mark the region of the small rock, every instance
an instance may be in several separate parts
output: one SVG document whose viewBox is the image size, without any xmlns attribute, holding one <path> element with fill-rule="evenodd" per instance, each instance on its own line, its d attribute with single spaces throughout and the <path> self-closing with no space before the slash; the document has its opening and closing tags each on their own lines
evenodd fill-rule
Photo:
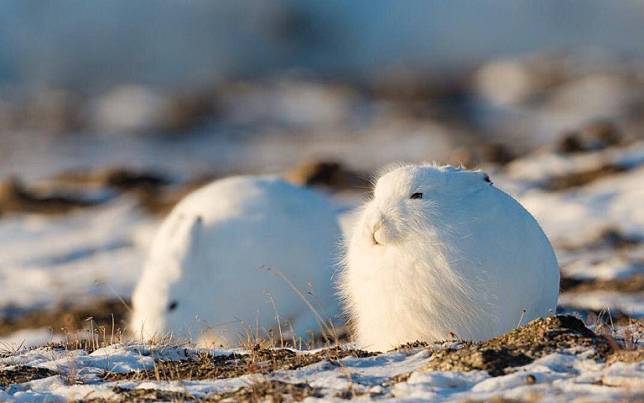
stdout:
<svg viewBox="0 0 644 403">
<path fill-rule="evenodd" d="M 10 177 L 0 183 L 0 214 L 20 212 L 23 213 L 33 213 L 50 214 L 65 213 L 74 209 L 82 207 L 89 207 L 97 204 L 97 202 L 79 197 L 66 194 L 52 194 L 42 195 L 27 188 L 21 181 L 14 177 Z"/>
<path fill-rule="evenodd" d="M 286 179 L 294 183 L 306 186 L 324 186 L 338 191 L 345 190 L 364 190 L 369 187 L 369 183 L 365 175 L 361 175 L 346 169 L 340 163 L 332 161 L 313 161 L 309 162 L 304 162 L 290 171 L 285 175 Z"/>
<path fill-rule="evenodd" d="M 481 151 L 481 156 L 483 161 L 504 165 L 510 162 L 515 159 L 514 153 L 506 146 L 502 144 L 498 143 L 490 143 L 482 146 Z"/>
<path fill-rule="evenodd" d="M 135 188 L 154 188 L 169 184 L 171 182 L 166 178 L 160 174 L 149 172 L 139 172 L 121 168 L 111 169 L 98 173 L 99 180 L 107 186 L 123 190 L 129 190 Z"/>
<path fill-rule="evenodd" d="M 525 326 L 485 342 L 479 343 L 467 343 L 461 349 L 448 349 L 435 352 L 425 370 L 456 371 L 484 370 L 493 376 L 504 375 L 506 368 L 526 365 L 536 359 L 551 353 L 574 347 L 594 348 L 595 354 L 604 358 L 611 352 L 610 342 L 604 337 L 596 335 L 584 325 L 582 321 L 572 316 L 566 315 L 561 315 L 531 321 Z"/>
<path fill-rule="evenodd" d="M 608 147 L 617 145 L 621 143 L 623 138 L 622 134 L 614 124 L 609 121 L 597 121 L 584 126 L 577 130 L 565 133 L 556 146 L 556 151 L 565 154 L 593 151 L 604 149 Z"/>
<path fill-rule="evenodd" d="M 607 163 L 595 167 L 559 176 L 555 176 L 548 179 L 542 186 L 545 190 L 552 191 L 560 191 L 572 188 L 583 186 L 602 178 L 613 175 L 622 173 L 628 171 L 629 167 L 623 165 L 611 163 Z"/>
</svg>

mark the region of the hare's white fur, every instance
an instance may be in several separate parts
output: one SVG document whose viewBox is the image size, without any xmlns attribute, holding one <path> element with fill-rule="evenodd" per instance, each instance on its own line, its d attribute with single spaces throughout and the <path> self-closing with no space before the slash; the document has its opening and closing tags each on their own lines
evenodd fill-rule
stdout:
<svg viewBox="0 0 644 403">
<path fill-rule="evenodd" d="M 332 282 L 332 276 L 339 247 L 340 230 L 333 207 L 324 196 L 314 191 L 290 184 L 274 176 L 252 177 L 239 176 L 217 181 L 192 193 L 179 203 L 162 224 L 155 238 L 141 278 L 133 295 L 133 313 L 129 328 L 134 335 L 145 339 L 170 334 L 184 338 L 198 339 L 206 332 L 210 341 L 225 345 L 235 345 L 249 333 L 253 335 L 277 328 L 276 316 L 280 317 L 283 333 L 292 330 L 304 337 L 308 331 L 319 331 L 317 318 L 293 286 L 299 290 L 325 320 L 338 312 Z"/>
<path fill-rule="evenodd" d="M 366 203 L 346 246 L 343 269 L 339 282 L 340 290 L 358 342 L 364 349 L 383 351 L 407 342 L 444 340 L 456 337 L 468 340 L 484 340 L 506 332 L 532 319 L 553 314 L 556 308 L 559 288 L 559 267 L 551 245 L 535 219 L 514 199 L 491 184 L 483 172 L 436 165 L 410 165 L 398 167 L 380 177 L 376 183 L 373 199 Z M 409 199 L 413 193 L 422 193 L 422 199 Z"/>
</svg>

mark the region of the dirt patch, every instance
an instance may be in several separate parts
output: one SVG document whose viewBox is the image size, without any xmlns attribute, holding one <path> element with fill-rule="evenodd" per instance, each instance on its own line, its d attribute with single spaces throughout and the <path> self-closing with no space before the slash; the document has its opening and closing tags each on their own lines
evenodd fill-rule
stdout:
<svg viewBox="0 0 644 403">
<path fill-rule="evenodd" d="M 322 186 L 337 191 L 349 190 L 368 191 L 372 188 L 369 178 L 370 175 L 357 173 L 346 168 L 340 163 L 333 161 L 307 161 L 295 167 L 285 175 L 285 178 L 293 183 L 305 186 Z"/>
<path fill-rule="evenodd" d="M 561 289 L 567 292 L 573 292 L 577 293 L 595 291 L 599 290 L 606 291 L 611 291 L 627 293 L 637 293 L 644 292 L 644 274 L 637 274 L 628 278 L 605 280 L 598 280 L 586 281 L 574 279 L 562 279 L 561 284 Z"/>
<path fill-rule="evenodd" d="M 42 194 L 26 187 L 23 183 L 16 178 L 12 177 L 4 180 L 0 184 L 0 215 L 11 213 L 24 213 L 57 214 L 66 213 L 79 208 L 95 206 L 99 202 L 92 200 L 67 194 L 52 192 L 46 194 Z"/>
<path fill-rule="evenodd" d="M 189 360 L 173 361 L 156 361 L 155 369 L 125 373 L 107 373 L 104 377 L 108 381 L 125 380 L 190 380 L 231 378 L 249 374 L 266 374 L 278 370 L 292 370 L 313 364 L 324 360 L 334 362 L 349 355 L 360 358 L 374 355 L 373 354 L 358 350 L 343 349 L 339 347 L 334 347 L 315 353 L 301 353 L 286 349 L 255 349 L 248 354 L 210 355 L 206 354 L 197 356 Z"/>
<path fill-rule="evenodd" d="M 77 170 L 64 172 L 52 178 L 55 182 L 64 183 L 79 186 L 108 187 L 121 190 L 131 190 L 139 188 L 157 188 L 161 186 L 169 185 L 171 182 L 166 176 L 155 172 L 134 170 L 126 168 L 121 167 L 117 168 L 108 168 L 92 170 Z"/>
<path fill-rule="evenodd" d="M 556 145 L 556 151 L 565 154 L 594 151 L 604 149 L 611 146 L 619 145 L 623 140 L 623 136 L 615 124 L 609 121 L 597 121 L 585 125 L 576 130 L 571 131 L 564 133 L 562 137 Z"/>
<path fill-rule="evenodd" d="M 240 388 L 233 392 L 221 393 L 207 396 L 207 400 L 219 401 L 229 399 L 232 401 L 253 402 L 259 402 L 268 401 L 272 402 L 297 401 L 301 401 L 309 397 L 316 397 L 321 398 L 323 395 L 318 388 L 314 388 L 304 383 L 299 383 L 293 384 L 274 380 L 252 384 L 246 387 Z"/>
<path fill-rule="evenodd" d="M 215 175 L 204 175 L 206 176 L 197 177 L 181 185 L 142 189 L 136 189 L 135 193 L 142 207 L 148 212 L 155 215 L 162 216 L 170 212 L 176 204 L 191 192 L 204 186 L 216 179 Z"/>
<path fill-rule="evenodd" d="M 561 248 L 572 251 L 579 250 L 590 251 L 605 248 L 620 250 L 626 250 L 638 247 L 644 240 L 638 236 L 624 233 L 618 229 L 613 227 L 606 227 L 594 234 L 591 240 L 583 243 L 579 243 L 565 242 L 560 245 Z"/>
<path fill-rule="evenodd" d="M 119 395 L 114 399 L 83 399 L 83 402 L 101 403 L 106 402 L 132 402 L 136 403 L 158 401 L 186 401 L 217 402 L 221 401 L 242 402 L 262 402 L 266 401 L 278 403 L 288 401 L 301 401 L 309 397 L 323 397 L 319 388 L 314 388 L 304 383 L 297 383 L 293 384 L 275 380 L 253 383 L 233 391 L 212 394 L 198 398 L 187 393 L 181 392 L 165 391 L 153 389 L 134 389 L 114 388 L 113 391 Z"/>
<path fill-rule="evenodd" d="M 493 376 L 504 375 L 506 368 L 525 365 L 542 356 L 569 348 L 582 346 L 595 349 L 596 355 L 605 359 L 612 349 L 606 338 L 596 335 L 584 325 L 582 321 L 572 316 L 563 315 L 532 321 L 526 326 L 514 330 L 506 334 L 482 343 L 466 343 L 463 348 L 442 350 L 434 353 L 431 360 L 425 370 L 458 371 L 484 370 Z"/>
<path fill-rule="evenodd" d="M 175 183 L 164 175 L 150 171 L 141 171 L 124 168 L 103 169 L 82 171 L 67 171 L 53 177 L 44 184 L 33 186 L 27 186 L 16 178 L 9 178 L 0 183 L 0 214 L 13 213 L 62 214 L 78 209 L 96 206 L 108 201 L 121 194 L 127 193 L 137 198 L 141 206 L 150 213 L 160 215 L 169 212 L 176 203 L 189 193 L 215 179 L 215 175 L 198 176 L 184 183 Z M 98 190 L 107 191 L 100 198 L 90 196 Z"/>
<path fill-rule="evenodd" d="M 640 347 L 638 349 L 632 350 L 621 350 L 617 351 L 610 355 L 606 362 L 610 363 L 618 362 L 631 363 L 640 362 L 644 361 L 644 348 Z"/>
<path fill-rule="evenodd" d="M 542 185 L 545 190 L 552 191 L 559 191 L 577 187 L 581 187 L 599 179 L 628 171 L 629 168 L 621 165 L 611 163 L 607 163 L 598 167 L 582 171 L 576 172 L 561 176 L 556 176 L 551 178 Z"/>
<path fill-rule="evenodd" d="M 615 249 L 626 249 L 635 247 L 641 244 L 643 240 L 641 238 L 631 235 L 625 234 L 616 228 L 607 228 L 599 232 L 594 242 L 587 246 L 593 249 L 604 247 L 609 247 Z"/>
<path fill-rule="evenodd" d="M 24 366 L 16 366 L 9 369 L 0 370 L 0 386 L 5 387 L 13 384 L 17 384 L 45 378 L 59 374 L 49 369 Z"/>
<path fill-rule="evenodd" d="M 112 333 L 113 328 L 115 333 L 126 327 L 127 301 L 115 300 L 99 300 L 80 306 L 71 306 L 67 304 L 62 304 L 55 308 L 50 310 L 29 311 L 19 315 L 12 315 L 0 319 L 0 336 L 7 335 L 20 330 L 47 327 L 51 328 L 54 333 L 63 334 L 91 328 L 98 330 L 103 328 L 109 337 Z"/>
<path fill-rule="evenodd" d="M 580 279 L 576 278 L 568 277 L 561 277 L 560 280 L 560 293 L 569 291 L 582 284 L 589 282 L 589 280 Z"/>
<path fill-rule="evenodd" d="M 428 347 L 429 343 L 421 341 L 414 341 L 416 342 L 412 342 L 406 343 L 395 348 L 393 351 L 400 351 L 408 353 L 410 353 L 414 351 L 419 349 Z"/>
<path fill-rule="evenodd" d="M 164 401 L 172 402 L 191 401 L 198 400 L 193 396 L 183 392 L 168 391 L 153 389 L 132 389 L 118 388 L 111 389 L 119 396 L 112 398 L 91 398 L 91 395 L 75 402 L 80 403 L 80 402 L 95 403 L 104 403 L 127 402 L 138 403 Z M 200 401 L 208 401 L 204 399 L 200 399 Z"/>
<path fill-rule="evenodd" d="M 199 176 L 183 184 L 174 183 L 165 175 L 151 171 L 140 171 L 121 167 L 83 171 L 68 171 L 53 178 L 53 182 L 76 186 L 82 188 L 105 188 L 121 193 L 128 193 L 134 195 L 145 210 L 153 214 L 162 215 L 170 211 L 175 204 L 187 194 L 213 180 L 216 176 L 212 175 Z"/>
</svg>

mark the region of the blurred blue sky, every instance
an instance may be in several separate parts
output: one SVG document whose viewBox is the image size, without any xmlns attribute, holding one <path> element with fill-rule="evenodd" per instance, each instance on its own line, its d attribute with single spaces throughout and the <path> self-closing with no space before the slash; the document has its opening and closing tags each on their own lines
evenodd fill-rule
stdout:
<svg viewBox="0 0 644 403">
<path fill-rule="evenodd" d="M 171 0 L 145 1 L 117 0 L 5 0 L 0 3 L 0 84 L 37 86 L 44 85 L 94 90 L 122 81 L 167 86 L 194 86 L 219 77 L 269 73 L 286 69 L 304 69 L 328 76 L 368 74 L 372 70 L 394 65 L 460 68 L 499 55 L 548 49 L 562 49 L 586 46 L 605 48 L 619 54 L 644 56 L 644 2 L 635 0 L 612 1 L 592 0 L 581 1 L 543 0 L 539 1 L 485 0 L 480 1 L 366 0 L 217 0 Z"/>
</svg>

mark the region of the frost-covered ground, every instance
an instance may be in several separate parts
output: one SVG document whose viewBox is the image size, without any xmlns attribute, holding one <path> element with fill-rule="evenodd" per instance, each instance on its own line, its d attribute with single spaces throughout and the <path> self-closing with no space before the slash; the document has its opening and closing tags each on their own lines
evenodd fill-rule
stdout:
<svg viewBox="0 0 644 403">
<path fill-rule="evenodd" d="M 129 401 L 135 399 L 187 400 L 247 400 L 270 398 L 341 400 L 350 398 L 407 401 L 429 400 L 446 401 L 505 399 L 566 401 L 578 399 L 586 401 L 633 400 L 642 399 L 644 392 L 644 379 L 641 344 L 633 341 L 641 336 L 632 325 L 627 345 L 618 335 L 612 342 L 629 349 L 613 351 L 606 338 L 595 336 L 576 319 L 562 316 L 556 320 L 533 322 L 524 330 L 511 333 L 496 346 L 493 341 L 481 347 L 459 342 L 449 342 L 428 346 L 409 346 L 395 351 L 373 355 L 345 347 L 304 351 L 288 349 L 210 350 L 179 346 L 117 344 L 91 351 L 46 347 L 15 351 L 0 358 L 0 383 L 5 383 L 0 399 L 23 401 L 62 401 L 66 400 Z M 460 351 L 473 349 L 473 353 L 459 356 Z"/>
</svg>

